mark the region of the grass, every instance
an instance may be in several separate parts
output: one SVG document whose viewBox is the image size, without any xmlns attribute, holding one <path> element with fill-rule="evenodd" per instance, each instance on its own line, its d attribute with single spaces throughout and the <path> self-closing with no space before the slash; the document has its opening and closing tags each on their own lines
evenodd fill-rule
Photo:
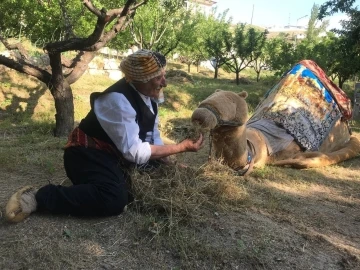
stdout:
<svg viewBox="0 0 360 270">
<path fill-rule="evenodd" d="M 133 174 L 133 183 L 136 199 L 127 212 L 119 216 L 104 218 L 80 218 L 36 213 L 23 223 L 13 225 L 0 218 L 0 269 L 355 269 L 360 266 L 360 244 L 358 236 L 360 197 L 360 167 L 358 158 L 325 168 L 306 170 L 271 167 L 258 168 L 247 178 L 238 176 L 217 161 L 207 162 L 208 144 L 208 139 L 204 148 L 197 153 L 184 153 L 177 156 L 178 161 L 189 165 L 187 169 L 176 167 L 164 168 L 152 174 Z M 69 185 L 62 163 L 63 147 L 67 138 L 53 138 L 52 133 L 55 114 L 52 97 L 43 85 L 34 80 L 11 71 L 1 72 L 0 97 L 0 215 L 7 200 L 15 190 L 24 185 L 40 186 L 49 183 Z M 254 109 L 264 94 L 277 81 L 268 71 L 258 83 L 252 78 L 256 75 L 249 71 L 243 73 L 251 83 L 235 85 L 233 76 L 220 71 L 219 79 L 214 80 L 211 73 L 205 70 L 198 73 L 193 69 L 190 74 L 192 81 L 177 78 L 168 80 L 169 85 L 165 91 L 166 101 L 159 109 L 162 133 L 176 142 L 187 136 L 190 129 L 189 117 L 199 102 L 218 89 L 230 90 L 236 92 L 247 91 L 250 110 Z M 89 96 L 91 92 L 103 90 L 114 82 L 105 77 L 85 75 L 73 86 L 75 113 L 75 121 L 80 121 L 89 109 Z M 169 70 L 184 67 L 177 63 L 169 63 Z M 359 126 L 355 120 L 352 125 Z M 348 89 L 351 94 L 351 84 Z"/>
</svg>

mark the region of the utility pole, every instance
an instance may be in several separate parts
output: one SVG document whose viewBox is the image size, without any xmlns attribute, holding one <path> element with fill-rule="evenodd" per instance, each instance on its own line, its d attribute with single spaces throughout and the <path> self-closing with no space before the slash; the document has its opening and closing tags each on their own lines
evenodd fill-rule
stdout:
<svg viewBox="0 0 360 270">
<path fill-rule="evenodd" d="M 254 12 L 254 3 L 253 5 L 251 19 L 250 25 L 251 24 L 252 26 Z"/>
<path fill-rule="evenodd" d="M 291 13 L 289 13 L 288 26 L 289 28 L 290 26 L 290 21 Z"/>
</svg>

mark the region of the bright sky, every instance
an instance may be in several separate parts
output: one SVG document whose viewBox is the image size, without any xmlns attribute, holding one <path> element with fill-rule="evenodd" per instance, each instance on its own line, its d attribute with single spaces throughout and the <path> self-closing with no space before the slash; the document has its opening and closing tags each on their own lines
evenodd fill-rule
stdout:
<svg viewBox="0 0 360 270">
<path fill-rule="evenodd" d="M 250 24 L 252 20 L 252 25 L 265 26 L 284 26 L 289 25 L 307 26 L 313 4 L 321 5 L 327 1 L 325 0 L 216 0 L 217 12 L 219 13 L 227 9 L 229 9 L 228 15 L 233 17 L 233 23 L 245 23 Z M 330 28 L 334 28 L 338 26 L 338 21 L 347 17 L 346 16 L 338 13 L 324 19 L 330 21 Z M 356 0 L 355 5 L 358 5 L 358 10 L 360 7 L 360 0 Z"/>
</svg>

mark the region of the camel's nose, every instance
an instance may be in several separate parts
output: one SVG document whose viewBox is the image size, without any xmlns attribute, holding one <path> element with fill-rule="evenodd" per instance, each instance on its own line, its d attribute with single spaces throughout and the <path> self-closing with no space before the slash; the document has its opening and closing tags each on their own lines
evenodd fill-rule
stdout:
<svg viewBox="0 0 360 270">
<path fill-rule="evenodd" d="M 213 114 L 208 110 L 205 108 L 197 108 L 193 113 L 191 119 L 192 124 L 196 126 L 200 126 L 203 129 L 213 129 L 217 124 L 217 120 L 214 114 Z"/>
</svg>

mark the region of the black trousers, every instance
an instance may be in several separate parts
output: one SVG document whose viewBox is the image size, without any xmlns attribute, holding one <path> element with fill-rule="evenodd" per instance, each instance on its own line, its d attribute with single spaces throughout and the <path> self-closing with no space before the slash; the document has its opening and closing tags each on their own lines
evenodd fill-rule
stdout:
<svg viewBox="0 0 360 270">
<path fill-rule="evenodd" d="M 39 189 L 36 195 L 36 199 L 38 204 L 38 210 L 47 210 L 53 213 L 78 215 L 85 216 L 103 216 L 116 215 L 121 213 L 127 204 L 129 199 L 127 181 L 130 177 L 120 166 L 117 158 L 103 151 L 91 148 L 77 147 L 70 147 L 65 150 L 64 155 L 64 165 L 67 175 L 74 185 L 68 187 L 57 185 L 47 185 Z"/>
</svg>

